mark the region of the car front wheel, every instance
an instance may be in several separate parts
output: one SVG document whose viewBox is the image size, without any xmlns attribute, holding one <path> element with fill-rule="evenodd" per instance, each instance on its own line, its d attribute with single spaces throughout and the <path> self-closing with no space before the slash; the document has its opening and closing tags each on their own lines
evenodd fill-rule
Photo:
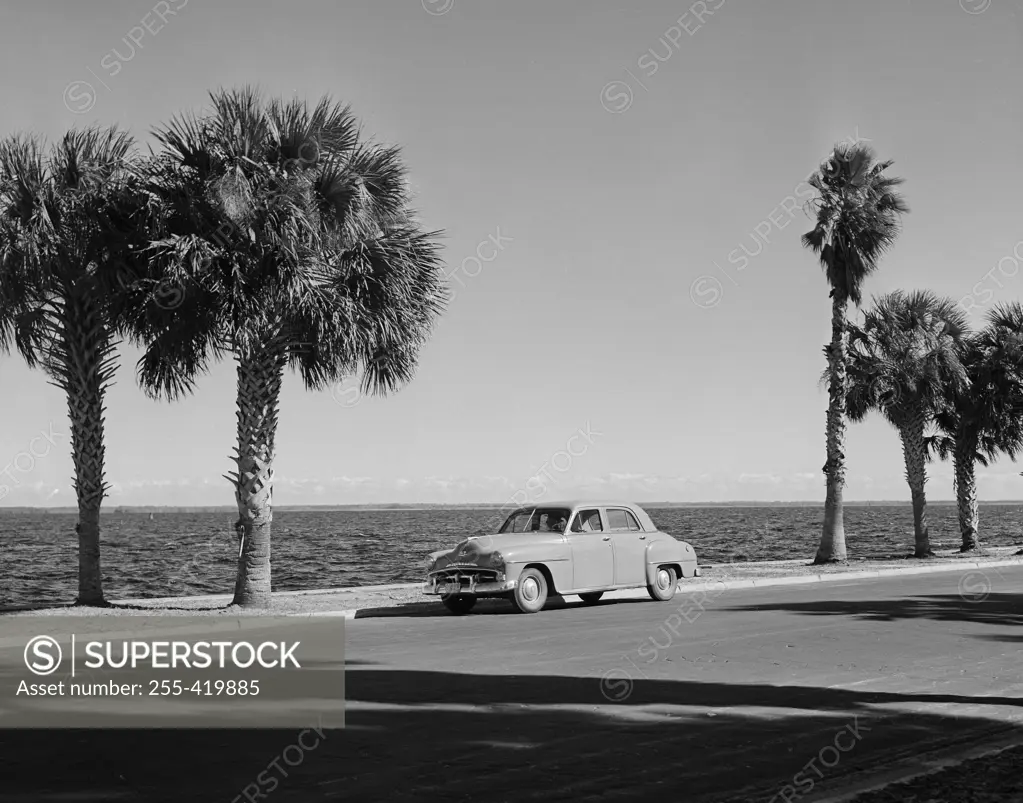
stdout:
<svg viewBox="0 0 1023 803">
<path fill-rule="evenodd" d="M 657 568 L 653 584 L 646 585 L 648 592 L 652 599 L 659 601 L 670 601 L 676 592 L 678 581 L 674 568 L 669 566 L 662 566 Z"/>
<path fill-rule="evenodd" d="M 469 594 L 457 594 L 443 598 L 443 603 L 450 612 L 456 615 L 464 615 L 469 613 L 476 603 L 477 598 L 473 595 Z"/>
<path fill-rule="evenodd" d="M 535 613 L 541 611 L 545 604 L 549 593 L 546 579 L 542 572 L 534 568 L 529 568 L 522 572 L 514 590 L 511 595 L 511 600 L 520 613 Z"/>
</svg>

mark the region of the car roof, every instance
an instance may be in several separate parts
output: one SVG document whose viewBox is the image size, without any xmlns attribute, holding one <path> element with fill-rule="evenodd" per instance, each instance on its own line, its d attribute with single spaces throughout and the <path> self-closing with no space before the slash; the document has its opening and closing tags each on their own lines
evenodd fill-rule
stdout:
<svg viewBox="0 0 1023 803">
<path fill-rule="evenodd" d="M 582 508 L 593 508 L 622 507 L 634 509 L 642 509 L 640 506 L 633 502 L 621 500 L 591 500 L 568 500 L 540 501 L 520 505 L 514 509 L 520 509 L 533 507 L 552 508 L 570 508 L 574 510 Z"/>
<path fill-rule="evenodd" d="M 634 502 L 615 500 L 556 500 L 548 502 L 535 502 L 521 505 L 509 511 L 509 513 L 519 510 L 533 508 L 567 508 L 574 512 L 580 509 L 593 508 L 626 508 L 635 513 L 643 530 L 650 532 L 656 532 L 657 528 L 645 510 Z"/>
</svg>

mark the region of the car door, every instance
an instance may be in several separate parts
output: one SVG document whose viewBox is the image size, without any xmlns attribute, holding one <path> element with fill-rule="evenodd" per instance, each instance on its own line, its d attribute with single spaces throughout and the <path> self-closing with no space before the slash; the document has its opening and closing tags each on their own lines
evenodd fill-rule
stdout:
<svg viewBox="0 0 1023 803">
<path fill-rule="evenodd" d="M 611 588 L 614 584 L 614 551 L 610 536 L 598 508 L 578 510 L 566 532 L 572 554 L 573 576 L 573 588 L 578 589 Z"/>
<path fill-rule="evenodd" d="M 605 511 L 608 528 L 607 532 L 611 537 L 614 550 L 615 576 L 615 585 L 646 585 L 646 561 L 647 534 L 643 532 L 635 516 L 625 508 L 608 508 Z"/>
</svg>

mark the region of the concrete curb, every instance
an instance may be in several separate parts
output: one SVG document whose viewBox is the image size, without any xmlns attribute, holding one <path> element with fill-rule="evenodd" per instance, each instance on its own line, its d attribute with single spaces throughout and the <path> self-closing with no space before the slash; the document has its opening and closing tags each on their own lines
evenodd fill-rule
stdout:
<svg viewBox="0 0 1023 803">
<path fill-rule="evenodd" d="M 790 559 L 755 561 L 700 562 L 701 569 L 725 567 L 730 566 L 764 566 L 809 565 L 806 557 L 796 559 Z M 986 553 L 981 559 L 986 560 L 993 560 L 1012 556 L 1021 548 L 1015 545 L 1013 546 L 985 547 Z M 957 549 L 939 549 L 934 551 L 937 558 L 951 558 L 962 553 Z M 851 562 L 856 563 L 861 562 L 865 564 L 887 560 L 892 560 L 896 558 L 875 558 L 871 559 L 855 558 Z M 907 549 L 913 549 L 910 545 Z"/>
<path fill-rule="evenodd" d="M 274 592 L 274 597 L 300 597 L 332 594 L 337 595 L 343 594 L 360 595 L 372 593 L 421 588 L 422 583 L 412 583 L 340 588 L 314 589 L 291 591 L 282 591 Z M 115 604 L 136 604 L 140 602 L 151 603 L 179 603 L 185 600 L 207 602 L 230 602 L 234 596 L 230 594 L 218 594 L 214 595 L 202 595 L 179 597 L 109 600 Z"/>
<path fill-rule="evenodd" d="M 947 566 L 928 566 L 841 572 L 831 572 L 815 575 L 769 578 L 757 578 L 747 581 L 719 581 L 716 585 L 731 588 L 802 584 L 821 582 L 833 582 L 852 579 L 869 579 L 890 576 L 907 575 L 976 570 L 1006 566 L 1023 566 L 1023 558 L 1013 560 L 995 560 L 988 562 L 963 562 Z M 687 584 L 680 587 L 683 589 L 696 588 Z"/>
</svg>

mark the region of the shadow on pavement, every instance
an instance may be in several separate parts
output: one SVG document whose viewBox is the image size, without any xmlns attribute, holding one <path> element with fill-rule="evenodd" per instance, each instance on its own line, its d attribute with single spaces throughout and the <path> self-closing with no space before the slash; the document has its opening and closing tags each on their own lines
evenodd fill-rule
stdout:
<svg viewBox="0 0 1023 803">
<path fill-rule="evenodd" d="M 927 619 L 997 625 L 1023 625 L 1023 594 L 990 593 L 982 598 L 956 595 L 932 595 L 883 600 L 816 600 L 804 602 L 793 601 L 749 606 L 732 606 L 727 610 L 740 611 L 782 611 L 812 615 L 843 615 L 870 621 L 893 621 L 907 619 Z"/>
<path fill-rule="evenodd" d="M 826 791 L 829 783 L 876 763 L 919 752 L 926 743 L 1010 729 L 1004 720 L 959 716 L 955 705 L 1021 706 L 1021 699 L 868 692 L 834 688 L 648 680 L 636 681 L 618 703 L 608 702 L 601 679 L 538 675 L 492 676 L 448 672 L 354 669 L 348 672 L 345 692 L 350 706 L 346 730 L 302 735 L 302 751 L 299 731 L 0 731 L 0 770 L 5 800 L 41 803 L 60 800 L 203 801 L 426 801 L 552 801 L 657 799 L 723 803 L 731 799 L 768 801 L 802 771 L 801 792 Z M 923 703 L 944 704 L 921 711 Z"/>
<path fill-rule="evenodd" d="M 396 606 L 369 608 L 360 608 L 354 618 L 358 619 L 371 618 L 444 617 L 454 616 L 439 601 L 408 603 Z M 592 605 L 583 602 L 575 595 L 567 597 L 551 596 L 543 610 L 544 615 L 560 610 L 569 610 L 584 607 L 597 607 L 617 605 L 644 604 L 652 604 L 653 600 L 645 599 L 602 600 Z M 491 615 L 505 615 L 522 616 L 509 600 L 497 598 L 486 598 L 478 601 L 468 616 Z"/>
</svg>

